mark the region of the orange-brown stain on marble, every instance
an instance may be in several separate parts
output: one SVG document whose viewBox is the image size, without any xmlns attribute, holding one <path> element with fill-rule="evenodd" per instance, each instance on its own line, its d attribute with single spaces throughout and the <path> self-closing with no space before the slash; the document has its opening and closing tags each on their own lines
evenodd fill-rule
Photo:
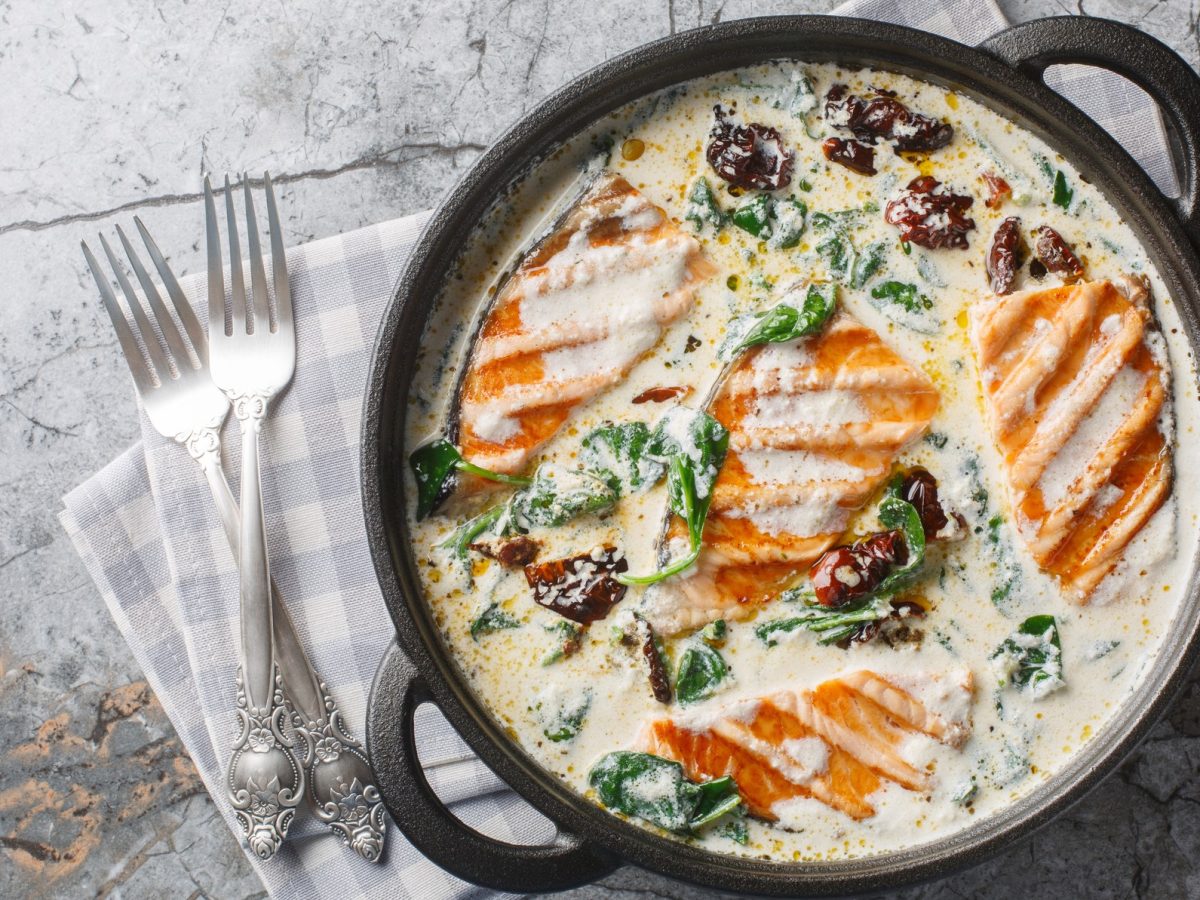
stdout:
<svg viewBox="0 0 1200 900">
<path fill-rule="evenodd" d="M 6 831 L 0 834 L 0 860 L 5 859 L 22 874 L 30 897 L 55 896 L 56 885 L 78 870 L 100 844 L 106 824 L 132 821 L 159 807 L 204 792 L 196 769 L 175 735 L 146 743 L 132 750 L 116 750 L 111 739 L 119 722 L 139 717 L 161 721 L 166 717 L 146 682 L 140 680 L 101 694 L 93 715 L 85 717 L 64 710 L 39 725 L 29 739 L 11 748 L 0 760 L 0 768 L 27 773 L 27 779 L 0 791 L 0 819 Z M 125 776 L 129 769 L 146 774 L 144 779 L 131 785 Z M 67 776 L 65 784 L 52 776 L 75 769 L 80 777 Z M 103 769 L 112 766 L 113 776 L 106 779 Z"/>
</svg>

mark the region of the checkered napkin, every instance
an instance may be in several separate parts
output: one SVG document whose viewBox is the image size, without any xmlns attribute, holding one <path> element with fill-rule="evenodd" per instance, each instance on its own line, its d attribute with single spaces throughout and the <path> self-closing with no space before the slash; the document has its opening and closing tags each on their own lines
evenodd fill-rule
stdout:
<svg viewBox="0 0 1200 900">
<path fill-rule="evenodd" d="M 275 403 L 264 437 L 263 485 L 273 573 L 307 650 L 340 705 L 352 733 L 362 738 L 370 681 L 393 633 L 367 551 L 357 480 L 362 397 L 372 342 L 386 302 L 428 214 L 422 213 L 294 248 L 287 253 L 297 322 L 298 365 L 292 385 Z M 236 570 L 201 473 L 183 448 L 161 437 L 143 418 L 143 440 L 65 497 L 61 521 L 230 827 L 241 835 L 222 784 L 234 732 L 234 675 L 238 642 L 238 590 Z M 267 864 L 247 854 L 271 894 L 292 899 L 338 896 L 441 898 L 487 893 L 453 878 L 422 857 L 390 823 L 385 861 L 372 865 L 353 855 L 311 818 L 299 817 L 283 850 Z M 427 706 L 419 712 L 417 728 L 427 775 L 444 802 L 466 822 L 495 837 L 521 844 L 552 840 L 554 827 L 513 793 L 473 755 L 440 714 Z M 1156 110 L 1142 92 L 1109 74 L 1070 66 L 1051 73 L 1051 82 L 1131 148 L 1166 192 L 1177 188 Z M 946 3 L 935 0 L 861 0 L 839 7 L 839 13 L 901 23 L 974 44 L 1007 24 L 992 0 Z M 188 297 L 205 297 L 203 276 L 182 281 Z M 231 482 L 238 483 L 237 452 L 226 454 Z M 225 434 L 236 448 L 236 426 Z"/>
</svg>

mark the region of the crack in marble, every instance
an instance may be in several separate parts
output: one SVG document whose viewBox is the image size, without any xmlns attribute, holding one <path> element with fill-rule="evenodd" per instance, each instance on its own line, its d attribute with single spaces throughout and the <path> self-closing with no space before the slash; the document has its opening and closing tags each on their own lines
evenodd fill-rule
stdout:
<svg viewBox="0 0 1200 900">
<path fill-rule="evenodd" d="M 325 180 L 347 173 L 387 165 L 395 165 L 403 162 L 392 158 L 406 151 L 415 151 L 429 155 L 456 155 L 463 152 L 479 153 L 486 149 L 486 144 L 471 142 L 463 142 L 456 144 L 445 144 L 437 142 L 408 142 L 351 161 L 333 168 L 316 168 L 297 173 L 284 173 L 272 178 L 276 185 L 295 183 L 308 179 Z M 0 237 L 12 232 L 37 232 L 69 224 L 100 220 L 126 211 L 196 202 L 204 198 L 203 191 L 188 193 L 176 193 L 134 200 L 104 209 L 80 213 L 72 213 L 46 220 L 23 220 L 0 225 Z M 262 178 L 250 177 L 249 182 L 253 187 L 262 187 Z"/>
</svg>

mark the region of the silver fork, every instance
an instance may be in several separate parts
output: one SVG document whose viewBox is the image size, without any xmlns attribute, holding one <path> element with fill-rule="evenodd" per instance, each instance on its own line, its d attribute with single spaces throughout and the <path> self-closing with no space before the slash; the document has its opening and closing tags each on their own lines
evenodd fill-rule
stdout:
<svg viewBox="0 0 1200 900">
<path fill-rule="evenodd" d="M 174 276 L 141 220 L 134 219 L 183 331 L 179 331 L 160 294 L 121 228 L 116 229 L 132 268 L 150 304 L 149 317 L 103 235 L 99 238 L 132 316 L 132 323 L 122 310 L 101 267 L 85 243 L 82 248 L 118 338 L 149 419 L 160 433 L 183 444 L 204 471 L 230 547 L 236 555 L 240 538 L 240 512 L 221 465 L 220 430 L 231 404 L 213 382 L 206 368 L 208 351 L 204 333 Z M 304 652 L 278 590 L 272 582 L 272 615 L 277 654 L 296 733 L 304 740 L 310 799 L 319 818 L 365 859 L 376 861 L 381 857 L 385 834 L 382 803 L 361 745 L 345 732 L 339 709 Z M 164 338 L 159 341 L 152 322 Z"/>
</svg>

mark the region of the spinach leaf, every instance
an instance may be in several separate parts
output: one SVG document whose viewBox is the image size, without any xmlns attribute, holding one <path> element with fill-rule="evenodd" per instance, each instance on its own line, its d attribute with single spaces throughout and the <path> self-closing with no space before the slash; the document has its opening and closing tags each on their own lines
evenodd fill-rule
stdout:
<svg viewBox="0 0 1200 900">
<path fill-rule="evenodd" d="M 468 556 L 470 545 L 477 537 L 494 528 L 503 517 L 507 508 L 505 504 L 487 510 L 459 526 L 441 546 L 451 551 L 452 557 L 466 568 L 469 583 L 473 583 Z"/>
<path fill-rule="evenodd" d="M 676 678 L 676 696 L 682 705 L 710 698 L 727 675 L 728 669 L 723 657 L 716 650 L 704 643 L 695 643 L 685 649 L 681 657 Z"/>
<path fill-rule="evenodd" d="M 738 809 L 741 805 L 741 799 L 735 782 L 729 775 L 720 778 L 696 784 L 699 799 L 692 813 L 689 823 L 689 829 L 694 830 L 713 822 L 725 815 Z"/>
<path fill-rule="evenodd" d="M 1068 184 L 1065 174 L 1059 169 L 1055 174 L 1053 188 L 1052 202 L 1063 209 L 1068 210 L 1070 209 L 1074 194 L 1074 190 Z"/>
<path fill-rule="evenodd" d="M 572 621 L 561 619 L 544 629 L 558 638 L 558 643 L 543 659 L 541 665 L 548 666 L 574 654 L 580 647 L 583 627 Z"/>
<path fill-rule="evenodd" d="M 818 633 L 818 644 L 826 645 L 835 643 L 853 635 L 861 624 L 886 618 L 892 614 L 893 610 L 890 604 L 890 596 L 868 594 L 838 608 L 827 607 L 814 603 L 803 603 L 798 614 L 760 624 L 755 629 L 756 636 L 768 647 L 776 647 L 780 635 L 803 629 Z M 780 598 L 786 602 L 789 598 L 786 591 Z"/>
<path fill-rule="evenodd" d="M 888 529 L 899 529 L 903 534 L 907 547 L 907 560 L 904 566 L 894 570 L 880 582 L 874 593 L 881 596 L 892 596 L 909 586 L 917 578 L 924 563 L 926 551 L 926 537 L 917 508 L 899 496 L 903 477 L 897 475 L 880 505 L 878 514 L 881 524 Z"/>
<path fill-rule="evenodd" d="M 800 200 L 792 198 L 785 198 L 776 202 L 773 210 L 774 218 L 772 225 L 772 233 L 768 241 L 768 246 L 773 249 L 791 249 L 798 245 L 806 228 L 807 220 L 807 204 Z"/>
<path fill-rule="evenodd" d="M 990 657 L 1002 686 L 1011 685 L 1026 691 L 1037 700 L 1066 685 L 1063 677 L 1061 645 L 1056 622 L 1054 616 L 1046 614 L 1029 617 L 1021 624 L 1016 632 L 1004 641 Z"/>
<path fill-rule="evenodd" d="M 693 224 L 697 232 L 702 232 L 707 225 L 715 231 L 719 231 L 725 223 L 726 216 L 719 206 L 708 180 L 700 176 L 693 184 L 688 194 L 685 209 L 685 219 Z"/>
<path fill-rule="evenodd" d="M 771 249 L 789 249 L 797 245 L 806 228 L 807 206 L 804 202 L 793 198 L 774 199 L 770 194 L 757 194 L 739 206 L 732 214 L 733 223 L 753 236 L 765 239 Z"/>
<path fill-rule="evenodd" d="M 850 284 L 853 289 L 862 289 L 882 267 L 886 257 L 887 245 L 885 241 L 877 241 L 870 244 L 859 254 L 855 258 L 851 268 Z"/>
<path fill-rule="evenodd" d="M 589 711 L 592 701 L 592 690 L 586 687 L 582 692 L 557 706 L 545 716 L 543 733 L 547 739 L 556 743 L 570 740 L 578 734 Z M 540 702 L 536 710 L 545 714 Z"/>
<path fill-rule="evenodd" d="M 857 254 L 852 241 L 844 226 L 830 214 L 821 212 L 812 214 L 810 221 L 817 232 L 826 235 L 816 246 L 816 252 L 825 259 L 831 277 L 839 281 L 846 281 L 852 269 Z"/>
<path fill-rule="evenodd" d="M 451 476 L 458 471 L 466 472 L 486 479 L 509 484 L 526 485 L 531 482 L 528 478 L 494 472 L 475 465 L 464 459 L 456 447 L 444 438 L 439 438 L 417 448 L 410 456 L 409 462 L 417 484 L 417 519 L 421 520 L 430 515 L 452 490 Z"/>
<path fill-rule="evenodd" d="M 960 784 L 954 791 L 951 797 L 951 801 L 961 806 L 970 806 L 978 794 L 979 787 L 976 779 L 973 774 L 969 779 Z"/>
<path fill-rule="evenodd" d="M 675 407 L 661 419 L 651 436 L 647 449 L 650 455 L 665 461 L 668 467 L 667 482 L 668 503 L 671 511 L 686 522 L 689 536 L 689 553 L 656 572 L 644 576 L 616 575 L 617 580 L 626 585 L 653 584 L 689 568 L 699 556 L 704 526 L 712 497 L 712 489 L 725 458 L 729 440 L 729 433 L 718 421 L 706 413 L 684 407 Z"/>
<path fill-rule="evenodd" d="M 815 246 L 817 253 L 825 258 L 831 277 L 856 289 L 861 289 L 882 267 L 886 257 L 887 245 L 884 241 L 872 242 L 860 253 L 850 235 L 848 228 L 859 220 L 865 211 L 871 211 L 871 203 L 859 209 L 849 209 L 830 213 L 816 212 L 809 218 L 815 230 L 827 236 Z"/>
<path fill-rule="evenodd" d="M 701 639 L 706 643 L 713 646 L 719 646 L 723 644 L 726 638 L 728 629 L 725 619 L 718 619 L 704 627 L 700 633 Z"/>
<path fill-rule="evenodd" d="M 677 833 L 690 832 L 738 808 L 740 801 L 735 783 L 728 776 L 700 784 L 686 780 L 680 763 L 650 754 L 632 751 L 615 751 L 602 756 L 589 772 L 589 783 L 605 807 L 632 817 L 640 818 L 665 830 Z"/>
<path fill-rule="evenodd" d="M 819 101 L 810 78 L 804 73 L 798 71 L 793 73 L 794 90 L 788 106 L 788 111 L 794 118 L 803 118 L 818 107 Z"/>
<path fill-rule="evenodd" d="M 572 470 L 549 462 L 539 466 L 530 485 L 514 494 L 509 503 L 509 522 L 517 531 L 526 532 L 533 527 L 559 527 L 580 515 L 603 511 L 615 505 L 619 495 L 602 476 L 583 470 Z"/>
<path fill-rule="evenodd" d="M 1074 190 L 1070 185 L 1064 172 L 1058 169 L 1044 156 L 1040 154 L 1035 154 L 1035 161 L 1039 169 L 1052 188 L 1052 203 L 1069 212 L 1074 196 Z"/>
<path fill-rule="evenodd" d="M 737 207 L 731 217 L 733 224 L 752 235 L 767 237 L 771 234 L 769 224 L 774 214 L 771 195 L 759 193 L 755 195 Z M 763 234 L 765 228 L 767 233 Z"/>
<path fill-rule="evenodd" d="M 837 287 L 833 283 L 813 284 L 809 285 L 799 310 L 790 300 L 800 291 L 798 287 L 789 289 L 777 304 L 760 315 L 731 323 L 729 336 L 718 353 L 724 359 L 731 359 L 744 350 L 764 343 L 782 343 L 821 332 L 837 306 Z"/>
<path fill-rule="evenodd" d="M 602 477 L 618 496 L 639 492 L 657 483 L 667 471 L 663 462 L 648 455 L 646 451 L 650 438 L 650 429 L 641 421 L 618 424 L 606 423 L 594 429 L 585 436 L 582 442 L 581 460 L 590 471 Z"/>
<path fill-rule="evenodd" d="M 749 843 L 749 834 L 747 824 L 744 818 L 735 818 L 726 823 L 720 830 L 721 834 L 738 844 L 744 846 Z"/>
<path fill-rule="evenodd" d="M 497 603 L 493 602 L 473 621 L 470 627 L 470 634 L 473 640 L 478 642 L 480 636 L 502 630 L 519 628 L 521 624 L 515 617 L 501 609 Z"/>
<path fill-rule="evenodd" d="M 527 533 L 532 527 L 559 527 L 577 516 L 608 510 L 618 501 L 619 494 L 601 474 L 582 470 L 573 470 L 547 463 L 539 466 L 529 483 L 503 503 L 488 509 L 459 526 L 441 546 L 450 550 L 453 558 L 462 564 L 467 571 L 468 583 L 472 582 L 468 557 L 470 544 L 487 531 L 501 536 Z"/>
<path fill-rule="evenodd" d="M 918 273 L 922 280 L 934 287 L 941 288 L 946 287 L 946 282 L 942 277 L 936 265 L 926 253 L 918 253 L 916 260 L 916 268 Z"/>
<path fill-rule="evenodd" d="M 871 297 L 877 299 L 885 299 L 897 304 L 907 311 L 914 313 L 920 313 L 933 307 L 932 301 L 927 297 L 919 292 L 916 285 L 894 281 L 886 281 L 871 290 Z"/>
</svg>

